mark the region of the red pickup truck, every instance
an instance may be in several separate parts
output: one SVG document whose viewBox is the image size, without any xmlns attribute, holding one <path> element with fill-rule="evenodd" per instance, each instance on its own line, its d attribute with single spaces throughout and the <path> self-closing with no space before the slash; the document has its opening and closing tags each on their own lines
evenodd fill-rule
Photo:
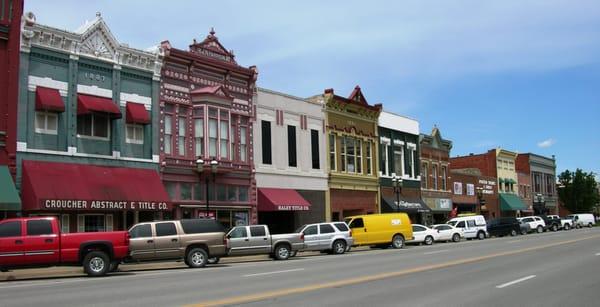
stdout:
<svg viewBox="0 0 600 307">
<path fill-rule="evenodd" d="M 55 265 L 82 265 L 85 273 L 91 276 L 101 276 L 115 269 L 122 260 L 128 256 L 129 250 L 129 234 L 125 231 L 77 233 L 61 233 L 59 223 L 55 217 L 30 217 L 9 219 L 0 221 L 0 271 L 4 272 L 13 268 L 54 266 Z"/>
</svg>

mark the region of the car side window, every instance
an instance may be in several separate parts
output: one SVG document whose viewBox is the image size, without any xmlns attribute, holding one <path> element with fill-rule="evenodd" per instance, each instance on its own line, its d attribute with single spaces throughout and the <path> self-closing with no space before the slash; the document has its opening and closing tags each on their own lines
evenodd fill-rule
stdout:
<svg viewBox="0 0 600 307">
<path fill-rule="evenodd" d="M 422 226 L 417 226 L 413 225 L 412 228 L 413 228 L 413 232 L 420 232 L 425 231 L 425 228 L 421 227 Z"/>
<path fill-rule="evenodd" d="M 229 236 L 232 238 L 243 238 L 247 237 L 247 234 L 246 227 L 236 227 L 230 232 Z"/>
<path fill-rule="evenodd" d="M 8 222 L 1 224 L 0 225 L 0 237 L 14 237 L 21 236 L 21 222 L 19 221 L 11 221 L 13 222 Z"/>
<path fill-rule="evenodd" d="M 450 227 L 445 225 L 441 225 L 440 227 L 439 225 L 437 229 L 442 230 L 447 230 L 451 229 Z"/>
<path fill-rule="evenodd" d="M 166 222 L 168 223 L 159 223 L 155 224 L 156 234 L 158 237 L 165 236 L 177 235 L 177 231 L 174 223 L 170 222 Z"/>
<path fill-rule="evenodd" d="M 334 225 L 339 231 L 344 232 L 349 230 L 348 226 L 344 223 L 334 223 Z"/>
<path fill-rule="evenodd" d="M 364 228 L 363 218 L 357 218 L 353 220 L 352 221 L 349 226 L 351 228 Z"/>
<path fill-rule="evenodd" d="M 266 234 L 265 227 L 261 226 L 252 226 L 251 225 L 250 230 L 251 237 L 262 237 L 266 236 Z"/>
<path fill-rule="evenodd" d="M 458 228 L 465 228 L 465 223 L 464 221 L 460 221 L 456 226 Z"/>
<path fill-rule="evenodd" d="M 140 225 L 133 227 L 130 231 L 130 238 L 139 238 L 152 237 L 151 225 L 149 224 L 143 224 L 145 225 Z"/>
<path fill-rule="evenodd" d="M 322 234 L 335 233 L 335 232 L 334 228 L 331 225 L 327 224 L 321 224 L 323 225 L 319 225 L 320 229 L 320 233 Z"/>
<path fill-rule="evenodd" d="M 312 225 L 308 227 L 303 231 L 304 236 L 305 235 L 314 235 L 318 234 L 317 227 L 316 225 Z"/>
<path fill-rule="evenodd" d="M 27 234 L 28 236 L 49 235 L 53 234 L 52 228 L 51 221 L 47 220 L 30 220 L 26 222 L 27 230 Z"/>
<path fill-rule="evenodd" d="M 468 220 L 467 223 L 468 226 L 471 227 L 475 227 L 475 221 L 473 220 Z"/>
</svg>

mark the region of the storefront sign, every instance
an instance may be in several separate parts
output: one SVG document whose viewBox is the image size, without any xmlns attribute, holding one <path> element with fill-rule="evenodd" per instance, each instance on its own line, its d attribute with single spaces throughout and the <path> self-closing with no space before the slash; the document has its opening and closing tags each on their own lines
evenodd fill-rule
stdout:
<svg viewBox="0 0 600 307">
<path fill-rule="evenodd" d="M 482 191 L 483 194 L 487 194 L 489 195 L 494 194 L 495 186 L 496 186 L 496 182 L 494 181 L 483 180 L 479 180 L 479 184 L 480 184 L 483 190 Z"/>
<path fill-rule="evenodd" d="M 216 212 L 214 211 L 209 211 L 207 216 L 207 212 L 205 211 L 199 211 L 198 214 L 198 218 L 207 218 L 208 216 L 208 219 L 215 219 L 216 215 Z"/>
<path fill-rule="evenodd" d="M 124 201 L 115 201 L 95 200 L 91 201 L 83 200 L 67 200 L 47 199 L 42 201 L 42 209 L 52 210 L 56 209 L 61 210 L 116 210 L 142 210 L 165 211 L 170 210 L 168 204 L 164 202 Z"/>
<path fill-rule="evenodd" d="M 460 182 L 454 182 L 454 194 L 458 195 L 462 195 L 463 188 L 462 187 L 462 183 Z"/>
<path fill-rule="evenodd" d="M 450 210 L 452 207 L 452 203 L 451 199 L 436 199 L 437 207 L 441 209 L 446 209 Z"/>
<path fill-rule="evenodd" d="M 309 206 L 299 205 L 277 205 L 277 210 L 280 211 L 307 211 L 309 210 Z"/>
</svg>

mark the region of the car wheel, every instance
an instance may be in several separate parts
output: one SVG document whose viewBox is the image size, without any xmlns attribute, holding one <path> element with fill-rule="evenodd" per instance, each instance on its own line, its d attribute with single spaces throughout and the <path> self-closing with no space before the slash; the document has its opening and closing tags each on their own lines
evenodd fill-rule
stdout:
<svg viewBox="0 0 600 307">
<path fill-rule="evenodd" d="M 516 236 L 517 235 L 517 231 L 513 229 L 512 231 L 511 229 L 510 235 L 512 236 Z"/>
<path fill-rule="evenodd" d="M 110 269 L 110 265 L 109 258 L 107 254 L 101 251 L 92 251 L 87 254 L 84 258 L 83 262 L 84 272 L 90 276 L 102 276 L 106 274 Z"/>
<path fill-rule="evenodd" d="M 570 230 L 571 226 L 569 224 L 565 224 L 563 227 L 564 230 Z"/>
<path fill-rule="evenodd" d="M 588 225 L 589 228 L 592 228 L 593 226 L 592 222 L 591 224 L 590 222 Z"/>
<path fill-rule="evenodd" d="M 288 246 L 284 244 L 281 244 L 277 246 L 275 250 L 275 259 L 278 260 L 287 260 L 290 256 L 291 251 L 289 247 Z"/>
<path fill-rule="evenodd" d="M 455 242 L 459 242 L 461 238 L 459 234 L 455 233 L 452 237 L 452 241 Z"/>
<path fill-rule="evenodd" d="M 434 240 L 433 237 L 429 236 L 427 236 L 424 241 L 424 244 L 427 245 L 432 245 Z"/>
<path fill-rule="evenodd" d="M 536 231 L 537 229 L 537 233 L 542 233 L 543 231 L 543 227 L 540 225 L 538 225 Z"/>
<path fill-rule="evenodd" d="M 396 249 L 398 249 L 403 248 L 404 244 L 404 239 L 401 235 L 397 234 L 393 236 L 392 241 L 392 247 Z"/>
<path fill-rule="evenodd" d="M 332 248 L 333 254 L 343 254 L 346 250 L 346 243 L 342 240 L 337 240 L 333 242 Z"/>
<path fill-rule="evenodd" d="M 479 233 L 478 231 L 477 237 L 480 241 L 481 240 L 485 239 L 485 233 L 481 231 Z"/>
<path fill-rule="evenodd" d="M 186 260 L 187 258 L 187 263 L 190 268 L 200 268 L 206 266 L 206 265 L 208 261 L 208 257 L 207 253 L 204 249 L 200 248 L 193 248 L 187 253 Z"/>
<path fill-rule="evenodd" d="M 558 227 L 555 223 L 554 225 L 553 223 L 552 230 L 554 232 L 558 231 Z"/>
<path fill-rule="evenodd" d="M 220 257 L 213 257 L 208 259 L 208 264 L 218 264 L 220 260 Z"/>
<path fill-rule="evenodd" d="M 527 230 L 523 229 L 520 231 L 521 235 L 526 235 L 527 234 Z"/>
<path fill-rule="evenodd" d="M 293 251 L 290 253 L 290 257 L 295 257 L 297 255 L 297 251 Z"/>
</svg>

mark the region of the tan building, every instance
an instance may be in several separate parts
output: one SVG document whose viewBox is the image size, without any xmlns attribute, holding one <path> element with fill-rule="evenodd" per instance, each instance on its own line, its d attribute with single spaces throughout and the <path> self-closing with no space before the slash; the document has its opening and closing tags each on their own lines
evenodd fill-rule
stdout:
<svg viewBox="0 0 600 307">
<path fill-rule="evenodd" d="M 348 98 L 336 95 L 333 89 L 325 89 L 324 94 L 309 98 L 323 103 L 326 112 L 325 117 L 327 160 L 329 174 L 328 189 L 326 195 L 325 220 L 341 220 L 345 217 L 354 215 L 380 212 L 378 173 L 377 169 L 378 161 L 378 119 L 382 108 L 380 104 L 370 105 L 362 93 L 360 87 L 356 86 Z"/>
</svg>

